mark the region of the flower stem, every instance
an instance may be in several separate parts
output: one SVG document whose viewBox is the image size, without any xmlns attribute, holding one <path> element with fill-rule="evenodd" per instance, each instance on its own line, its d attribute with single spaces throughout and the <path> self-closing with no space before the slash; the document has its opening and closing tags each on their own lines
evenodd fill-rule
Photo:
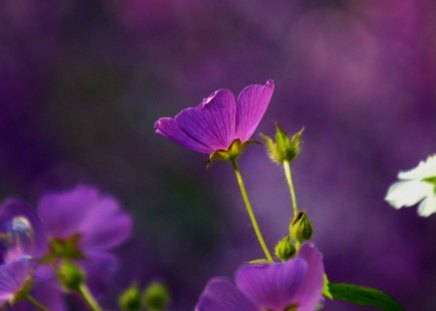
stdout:
<svg viewBox="0 0 436 311">
<path fill-rule="evenodd" d="M 291 197 L 292 202 L 292 206 L 294 215 L 298 215 L 299 211 L 297 204 L 297 202 L 295 190 L 292 178 L 292 175 L 289 161 L 284 161 L 283 164 L 283 166 L 285 174 L 289 189 Z"/>
<path fill-rule="evenodd" d="M 44 306 L 44 305 L 39 302 L 34 298 L 28 294 L 25 294 L 23 298 L 25 299 L 33 305 L 39 310 L 44 311 L 49 311 L 49 309 Z"/>
<path fill-rule="evenodd" d="M 256 220 L 250 201 L 249 201 L 244 182 L 241 175 L 237 162 L 236 158 L 231 159 L 232 164 L 237 180 L 241 193 L 243 199 L 246 206 L 247 211 L 251 221 L 258 240 L 264 253 L 266 257 L 269 262 L 274 262 L 264 240 L 261 232 Z"/>
<path fill-rule="evenodd" d="M 101 311 L 103 310 L 99 305 L 87 286 L 85 285 L 87 284 L 82 283 L 79 287 L 78 291 L 81 296 L 85 301 L 88 304 L 89 308 L 93 311 Z"/>
</svg>

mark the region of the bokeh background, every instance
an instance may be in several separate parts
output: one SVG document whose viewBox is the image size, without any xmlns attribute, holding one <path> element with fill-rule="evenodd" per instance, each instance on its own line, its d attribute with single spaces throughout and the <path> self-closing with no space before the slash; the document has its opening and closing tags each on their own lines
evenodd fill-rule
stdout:
<svg viewBox="0 0 436 311">
<path fill-rule="evenodd" d="M 261 256 L 230 167 L 227 163 L 218 163 L 205 170 L 207 157 L 184 149 L 154 134 L 153 123 L 158 117 L 175 115 L 182 108 L 195 105 L 217 88 L 231 88 L 236 94 L 247 84 L 263 83 L 270 78 L 275 81 L 276 91 L 258 132 L 272 134 L 274 120 L 291 132 L 305 127 L 303 152 L 294 164 L 294 177 L 300 206 L 309 212 L 315 228 L 314 241 L 324 254 L 326 269 L 331 280 L 377 287 L 394 296 L 410 310 L 436 310 L 436 246 L 436 217 L 418 218 L 415 207 L 396 211 L 382 200 L 398 171 L 411 168 L 436 150 L 436 114 L 435 91 L 436 65 L 436 4 L 430 0 L 279 0 L 275 1 L 149 0 L 1 0 L 0 5 L 0 193 L 2 197 L 19 196 L 34 204 L 43 193 L 71 188 L 79 183 L 91 184 L 117 197 L 134 218 L 135 230 L 130 241 L 118 249 L 122 265 L 102 301 L 107 309 L 116 309 L 116 296 L 134 280 L 143 285 L 154 280 L 166 281 L 172 294 L 172 310 L 191 310 L 207 280 L 216 275 L 231 277 L 241 263 Z M 291 210 L 289 197 L 282 171 L 268 160 L 262 146 L 252 146 L 241 159 L 241 168 L 263 231 L 270 247 L 286 232 Z M 337 302 L 327 302 L 325 310 L 372 310 Z"/>
</svg>

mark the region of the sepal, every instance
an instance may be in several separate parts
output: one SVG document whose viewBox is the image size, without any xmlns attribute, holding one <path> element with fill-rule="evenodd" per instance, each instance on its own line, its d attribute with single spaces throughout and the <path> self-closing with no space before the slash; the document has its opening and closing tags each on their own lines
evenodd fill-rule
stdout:
<svg viewBox="0 0 436 311">
<path fill-rule="evenodd" d="M 209 156 L 209 160 L 208 161 L 207 166 L 210 166 L 214 160 L 215 161 L 220 160 L 229 161 L 233 160 L 237 158 L 244 152 L 248 145 L 255 143 L 259 144 L 260 143 L 255 140 L 249 140 L 243 143 L 238 139 L 235 139 L 230 145 L 227 150 L 218 150 L 214 152 Z"/>
</svg>

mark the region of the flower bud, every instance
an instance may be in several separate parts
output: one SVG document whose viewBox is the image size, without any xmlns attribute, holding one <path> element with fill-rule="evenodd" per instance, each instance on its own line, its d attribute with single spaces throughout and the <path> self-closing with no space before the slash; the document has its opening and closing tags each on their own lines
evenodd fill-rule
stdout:
<svg viewBox="0 0 436 311">
<path fill-rule="evenodd" d="M 300 152 L 302 142 L 300 137 L 301 137 L 303 130 L 302 129 L 291 137 L 290 137 L 282 130 L 278 124 L 276 124 L 276 140 L 274 143 L 273 139 L 266 135 L 262 134 L 260 135 L 264 140 L 266 144 L 267 153 L 272 161 L 278 164 L 282 164 L 286 161 L 290 162 L 296 158 Z"/>
<path fill-rule="evenodd" d="M 62 262 L 57 272 L 59 280 L 65 289 L 71 291 L 78 291 L 81 284 L 83 284 L 85 280 L 85 274 L 81 268 L 70 261 L 62 261 Z"/>
<path fill-rule="evenodd" d="M 289 235 L 288 235 L 284 237 L 276 244 L 275 249 L 275 254 L 277 258 L 283 261 L 286 261 L 293 257 L 296 253 L 296 249 L 291 240 Z"/>
<path fill-rule="evenodd" d="M 136 284 L 132 284 L 131 286 L 122 293 L 119 299 L 119 306 L 121 310 L 126 311 L 139 311 L 142 309 L 141 294 L 139 289 L 137 285 Z"/>
<path fill-rule="evenodd" d="M 170 297 L 167 289 L 162 283 L 158 282 L 154 282 L 150 284 L 144 291 L 143 296 L 143 302 L 148 311 L 160 311 L 164 310 L 168 306 L 170 301 Z"/>
<path fill-rule="evenodd" d="M 292 239 L 296 242 L 300 244 L 310 239 L 312 235 L 313 231 L 312 226 L 306 212 L 300 212 L 296 215 L 295 215 L 290 225 L 290 235 Z"/>
</svg>

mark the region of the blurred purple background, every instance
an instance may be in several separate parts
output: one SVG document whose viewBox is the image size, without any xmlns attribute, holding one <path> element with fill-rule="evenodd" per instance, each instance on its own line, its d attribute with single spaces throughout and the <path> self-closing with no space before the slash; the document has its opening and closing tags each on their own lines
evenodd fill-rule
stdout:
<svg viewBox="0 0 436 311">
<path fill-rule="evenodd" d="M 154 134 L 153 123 L 159 116 L 173 116 L 182 108 L 195 105 L 217 88 L 229 88 L 237 93 L 248 84 L 263 83 L 270 78 L 275 81 L 276 91 L 258 132 L 272 134 L 274 120 L 291 132 L 305 127 L 303 152 L 295 163 L 294 175 L 300 207 L 308 211 L 316 229 L 314 241 L 324 254 L 326 269 L 331 280 L 377 287 L 394 296 L 409 310 L 436 310 L 436 250 L 434 243 L 436 215 L 422 220 L 413 208 L 396 211 L 382 200 L 389 185 L 394 182 L 398 171 L 411 168 L 436 150 L 436 113 L 435 92 L 436 66 L 436 4 L 430 0 L 265 1 L 123 0 L 77 1 L 48 0 L 41 4 L 31 0 L 2 0 L 0 4 L 0 191 L 1 197 L 20 196 L 34 203 L 44 192 L 65 189 L 82 182 L 93 184 L 118 198 L 135 219 L 135 233 L 130 242 L 119 249 L 122 267 L 104 300 L 105 307 L 114 308 L 117 294 L 134 280 L 144 285 L 155 279 L 167 282 L 173 295 L 172 310 L 191 310 L 207 280 L 214 275 L 231 276 L 241 263 L 261 256 L 229 164 L 218 163 L 205 171 L 207 157 L 184 149 Z M 286 232 L 291 210 L 289 196 L 282 172 L 268 160 L 261 146 L 252 146 L 241 159 L 241 167 L 251 199 L 270 247 Z M 337 302 L 327 302 L 325 310 L 371 310 Z"/>
</svg>

